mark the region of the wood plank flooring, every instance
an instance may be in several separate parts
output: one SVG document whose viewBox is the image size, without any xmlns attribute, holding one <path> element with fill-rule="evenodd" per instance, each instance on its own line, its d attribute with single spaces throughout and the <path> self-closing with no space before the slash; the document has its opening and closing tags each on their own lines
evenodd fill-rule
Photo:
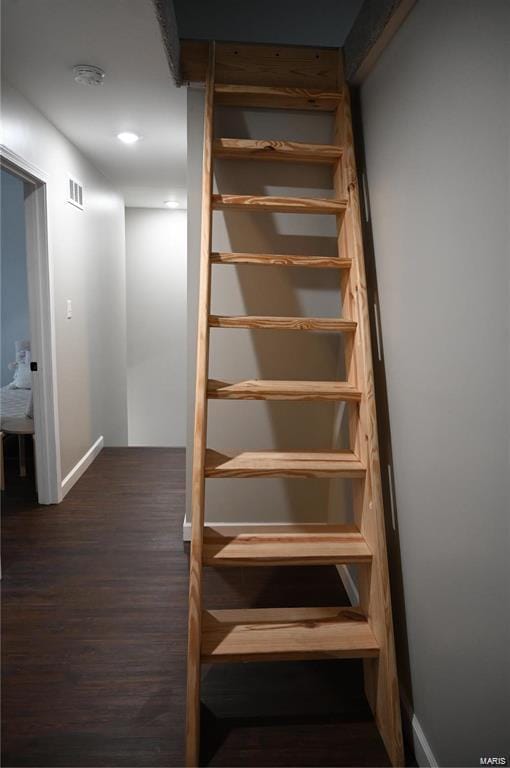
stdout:
<svg viewBox="0 0 510 768">
<path fill-rule="evenodd" d="M 188 561 L 182 542 L 185 488 L 184 451 L 179 449 L 105 449 L 60 506 L 42 508 L 35 504 L 29 482 L 8 473 L 2 516 L 3 623 L 2 630 L 3 680 L 3 766 L 70 766 L 183 766 Z M 383 766 L 390 765 L 364 697 L 360 661 L 335 661 L 241 664 L 207 667 L 203 678 L 203 763 L 216 766 Z M 295 567 L 207 569 L 205 575 L 205 607 L 210 609 L 310 605 L 323 606 L 349 604 L 333 566 L 320 566 L 314 569 Z"/>
</svg>

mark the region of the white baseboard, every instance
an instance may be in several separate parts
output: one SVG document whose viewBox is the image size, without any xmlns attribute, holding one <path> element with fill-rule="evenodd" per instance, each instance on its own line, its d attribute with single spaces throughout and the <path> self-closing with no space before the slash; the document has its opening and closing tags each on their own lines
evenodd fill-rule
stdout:
<svg viewBox="0 0 510 768">
<path fill-rule="evenodd" d="M 346 592 L 352 605 L 354 606 L 359 604 L 359 592 L 348 566 L 344 564 L 336 566 Z"/>
<path fill-rule="evenodd" d="M 439 764 L 432 750 L 419 721 L 414 713 L 405 692 L 401 691 L 400 696 L 403 723 L 412 742 L 416 760 L 420 768 L 438 768 Z"/>
<path fill-rule="evenodd" d="M 287 524 L 281 521 L 277 522 L 229 522 L 225 523 L 216 521 L 212 522 L 207 521 L 206 525 L 213 527 L 220 527 L 227 530 L 230 527 L 238 529 L 241 525 L 244 528 L 249 528 L 255 526 L 279 526 Z M 183 541 L 191 541 L 191 522 L 187 521 L 185 516 L 183 523 Z"/>
<path fill-rule="evenodd" d="M 401 710 L 404 728 L 408 737 L 413 745 L 416 760 L 420 768 L 438 768 L 438 763 L 433 753 L 419 721 L 413 711 L 406 694 L 400 690 Z M 352 577 L 349 567 L 346 564 L 337 566 L 338 572 L 351 603 L 354 606 L 359 604 L 359 591 Z"/>
<path fill-rule="evenodd" d="M 61 485 L 62 491 L 62 500 L 70 490 L 89 467 L 101 451 L 104 444 L 104 439 L 101 435 L 95 442 L 76 464 L 63 480 Z"/>
</svg>

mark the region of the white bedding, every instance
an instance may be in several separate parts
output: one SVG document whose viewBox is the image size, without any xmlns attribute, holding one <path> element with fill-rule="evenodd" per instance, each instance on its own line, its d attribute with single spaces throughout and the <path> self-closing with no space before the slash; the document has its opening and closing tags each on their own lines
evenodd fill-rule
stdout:
<svg viewBox="0 0 510 768">
<path fill-rule="evenodd" d="M 34 420 L 26 415 L 27 409 L 31 395 L 31 390 L 25 389 L 10 389 L 9 386 L 0 387 L 0 423 L 1 431 L 22 434 L 34 434 Z"/>
</svg>

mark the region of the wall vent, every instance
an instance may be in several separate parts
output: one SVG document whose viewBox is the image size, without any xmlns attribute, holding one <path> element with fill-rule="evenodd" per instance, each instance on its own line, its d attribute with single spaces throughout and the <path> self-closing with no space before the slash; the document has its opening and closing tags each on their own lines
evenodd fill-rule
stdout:
<svg viewBox="0 0 510 768">
<path fill-rule="evenodd" d="M 68 179 L 68 202 L 83 211 L 83 187 L 81 183 L 69 176 Z"/>
</svg>

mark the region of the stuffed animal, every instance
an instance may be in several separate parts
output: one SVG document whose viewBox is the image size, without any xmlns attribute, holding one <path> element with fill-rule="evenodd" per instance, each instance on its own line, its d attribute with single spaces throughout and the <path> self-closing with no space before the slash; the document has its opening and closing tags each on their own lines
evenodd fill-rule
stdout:
<svg viewBox="0 0 510 768">
<path fill-rule="evenodd" d="M 31 389 L 31 375 L 30 366 L 31 360 L 30 341 L 26 340 L 14 341 L 15 349 L 15 361 L 8 364 L 8 368 L 14 371 L 14 376 L 13 380 L 9 386 L 10 388 L 27 389 Z"/>
</svg>

